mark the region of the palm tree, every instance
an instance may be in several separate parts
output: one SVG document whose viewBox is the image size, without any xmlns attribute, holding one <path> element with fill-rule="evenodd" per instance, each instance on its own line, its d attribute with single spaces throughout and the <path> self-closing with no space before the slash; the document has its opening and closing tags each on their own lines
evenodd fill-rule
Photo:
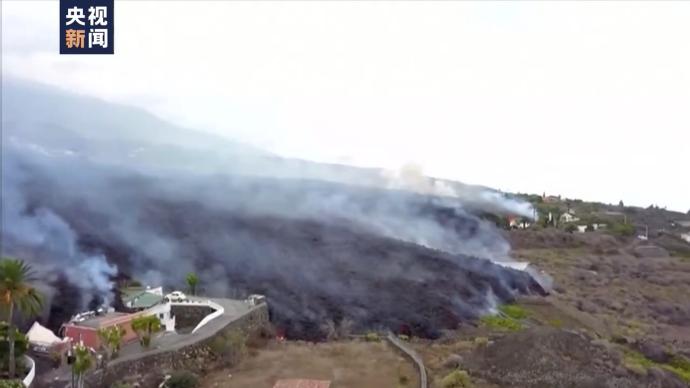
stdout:
<svg viewBox="0 0 690 388">
<path fill-rule="evenodd" d="M 157 316 L 153 315 L 148 315 L 135 318 L 132 321 L 132 328 L 137 334 L 139 338 L 141 346 L 148 347 L 150 346 L 152 334 L 160 330 L 161 328 L 161 324 L 160 320 Z"/>
<path fill-rule="evenodd" d="M 189 273 L 188 273 L 186 277 L 186 281 L 189 287 L 191 295 L 196 295 L 196 288 L 199 282 L 199 278 L 195 273 L 191 272 Z"/>
<path fill-rule="evenodd" d="M 122 341 L 125 334 L 125 330 L 119 325 L 98 329 L 98 335 L 101 341 L 101 345 L 106 351 L 106 355 L 108 360 L 117 356 L 121 347 Z"/>
<path fill-rule="evenodd" d="M 0 304 L 7 309 L 8 313 L 9 368 L 9 377 L 14 378 L 16 374 L 15 343 L 15 330 L 13 322 L 15 307 L 20 312 L 26 316 L 36 315 L 40 313 L 43 303 L 43 299 L 39 292 L 29 284 L 35 279 L 31 266 L 27 264 L 22 260 L 5 257 L 4 256 L 0 262 Z"/>
<path fill-rule="evenodd" d="M 91 368 L 93 363 L 93 359 L 90 351 L 85 345 L 79 344 L 74 347 L 74 362 L 72 365 L 72 369 L 73 373 L 77 376 L 77 388 L 83 388 L 84 384 L 84 377 L 87 371 Z"/>
</svg>

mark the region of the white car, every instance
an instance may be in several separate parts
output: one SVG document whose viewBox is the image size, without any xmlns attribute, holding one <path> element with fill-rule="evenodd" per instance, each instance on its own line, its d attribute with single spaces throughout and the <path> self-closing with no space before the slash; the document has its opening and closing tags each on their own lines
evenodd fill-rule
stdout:
<svg viewBox="0 0 690 388">
<path fill-rule="evenodd" d="M 166 295 L 166 297 L 169 301 L 174 302 L 179 302 L 187 300 L 186 296 L 183 292 L 179 291 L 174 291 Z"/>
</svg>

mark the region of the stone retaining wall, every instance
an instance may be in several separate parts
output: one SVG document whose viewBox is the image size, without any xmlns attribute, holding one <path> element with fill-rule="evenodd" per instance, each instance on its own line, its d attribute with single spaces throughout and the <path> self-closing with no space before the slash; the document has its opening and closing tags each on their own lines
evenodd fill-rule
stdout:
<svg viewBox="0 0 690 388">
<path fill-rule="evenodd" d="M 155 350 L 142 353 L 141 357 L 133 359 L 117 359 L 110 363 L 104 379 L 101 371 L 95 371 L 87 377 L 87 387 L 109 387 L 117 381 L 136 382 L 140 388 L 156 388 L 161 381 L 164 375 L 174 371 L 187 370 L 201 375 L 223 364 L 232 364 L 238 360 L 227 359 L 233 352 L 226 352 L 222 359 L 214 350 L 218 351 L 217 346 L 213 346 L 215 340 L 230 333 L 239 330 L 245 334 L 250 334 L 269 322 L 267 305 L 263 304 L 253 308 L 250 312 L 232 321 L 214 333 L 207 335 L 199 335 L 197 340 L 193 343 L 176 348 Z"/>
<path fill-rule="evenodd" d="M 213 308 L 205 305 L 194 306 L 180 305 L 173 305 L 171 307 L 171 313 L 175 318 L 175 325 L 177 329 L 193 329 L 205 317 L 215 311 Z"/>
</svg>

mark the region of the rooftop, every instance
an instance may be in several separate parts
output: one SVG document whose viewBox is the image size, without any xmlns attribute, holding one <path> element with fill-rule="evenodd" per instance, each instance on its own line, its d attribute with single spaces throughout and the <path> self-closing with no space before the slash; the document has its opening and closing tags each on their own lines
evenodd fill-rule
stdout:
<svg viewBox="0 0 690 388">
<path fill-rule="evenodd" d="M 103 315 L 95 315 L 86 319 L 82 321 L 71 322 L 70 324 L 97 329 L 110 326 L 124 322 L 128 321 L 134 315 L 132 314 L 123 313 L 117 312 L 110 312 Z"/>
<path fill-rule="evenodd" d="M 140 308 L 148 308 L 160 302 L 163 299 L 162 288 L 138 287 L 128 287 L 120 289 L 122 301 L 128 307 L 137 309 Z"/>
<path fill-rule="evenodd" d="M 160 302 L 163 298 L 162 296 L 148 292 L 144 292 L 130 300 L 132 304 L 128 307 L 135 308 L 147 308 L 152 306 Z M 123 302 L 127 303 L 124 299 Z"/>
</svg>

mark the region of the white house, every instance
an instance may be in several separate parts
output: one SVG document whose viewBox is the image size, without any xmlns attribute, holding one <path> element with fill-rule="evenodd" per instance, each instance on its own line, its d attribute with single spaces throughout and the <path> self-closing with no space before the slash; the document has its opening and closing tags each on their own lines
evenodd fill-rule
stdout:
<svg viewBox="0 0 690 388">
<path fill-rule="evenodd" d="M 143 311 L 143 315 L 156 315 L 160 320 L 162 325 L 166 331 L 171 332 L 175 332 L 175 318 L 171 312 L 171 303 L 164 301 L 153 306 Z"/>
<path fill-rule="evenodd" d="M 562 223 L 566 223 L 575 222 L 579 221 L 580 219 L 574 215 L 572 211 L 568 211 L 570 212 L 563 213 L 560 217 L 559 221 Z"/>
</svg>

